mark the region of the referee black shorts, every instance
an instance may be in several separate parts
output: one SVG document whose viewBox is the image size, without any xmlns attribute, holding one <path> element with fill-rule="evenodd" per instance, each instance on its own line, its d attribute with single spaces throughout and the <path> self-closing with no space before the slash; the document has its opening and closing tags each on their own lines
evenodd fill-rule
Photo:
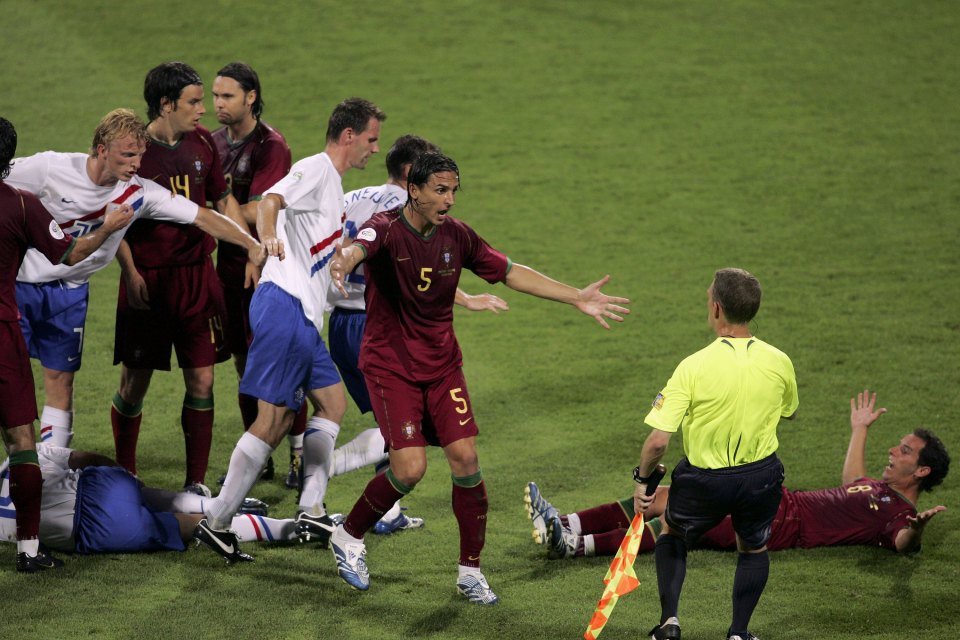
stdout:
<svg viewBox="0 0 960 640">
<path fill-rule="evenodd" d="M 747 549 L 758 549 L 764 546 L 770 538 L 772 524 L 781 501 L 784 467 L 775 452 L 762 460 L 744 465 L 719 469 L 704 469 L 693 466 L 684 456 L 672 473 L 665 519 L 673 533 L 683 537 L 688 546 L 694 546 L 701 535 L 718 524 L 728 515 L 732 515 L 732 526 Z"/>
</svg>

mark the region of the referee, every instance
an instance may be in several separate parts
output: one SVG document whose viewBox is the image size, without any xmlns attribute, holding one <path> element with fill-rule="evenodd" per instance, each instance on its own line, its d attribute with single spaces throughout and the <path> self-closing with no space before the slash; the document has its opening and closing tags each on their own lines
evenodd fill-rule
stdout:
<svg viewBox="0 0 960 640">
<path fill-rule="evenodd" d="M 718 337 L 714 342 L 683 360 L 654 402 L 644 422 L 652 428 L 642 448 L 640 465 L 634 470 L 636 511 L 645 513 L 653 499 L 646 496 L 646 481 L 667 449 L 671 435 L 683 426 L 684 456 L 673 471 L 663 530 L 656 544 L 655 554 L 661 607 L 661 622 L 649 632 L 653 640 L 679 640 L 678 603 L 685 575 L 687 549 L 699 536 L 731 514 L 739 552 L 733 588 L 733 614 L 727 640 L 756 640 L 747 627 L 767 581 L 770 566 L 766 546 L 781 497 L 784 468 L 775 452 L 778 446 L 776 429 L 781 417 L 793 418 L 799 403 L 794 367 L 786 354 L 753 336 L 748 325 L 760 308 L 761 288 L 757 278 L 743 269 L 729 268 L 717 271 L 707 293 L 708 322 Z"/>
</svg>

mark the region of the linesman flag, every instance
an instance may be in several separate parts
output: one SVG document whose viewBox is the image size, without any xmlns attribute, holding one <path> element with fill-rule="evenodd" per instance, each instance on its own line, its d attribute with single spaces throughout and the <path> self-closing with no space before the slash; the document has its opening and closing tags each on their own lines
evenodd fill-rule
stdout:
<svg viewBox="0 0 960 640">
<path fill-rule="evenodd" d="M 634 564 L 638 551 L 644 527 L 644 521 L 642 513 L 637 513 L 631 523 L 614 559 L 611 564 L 604 578 L 605 589 L 584 635 L 584 640 L 596 640 L 607 622 L 620 596 L 625 595 L 639 586 L 639 581 L 634 570 Z M 659 464 L 651 475 L 647 485 L 647 495 L 652 495 L 665 473 L 665 467 Z"/>
</svg>

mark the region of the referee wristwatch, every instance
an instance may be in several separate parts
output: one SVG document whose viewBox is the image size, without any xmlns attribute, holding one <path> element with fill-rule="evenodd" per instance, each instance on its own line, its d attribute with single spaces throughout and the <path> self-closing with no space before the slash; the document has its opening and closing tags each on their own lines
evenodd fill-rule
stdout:
<svg viewBox="0 0 960 640">
<path fill-rule="evenodd" d="M 648 476 L 641 476 L 640 467 L 639 465 L 633 469 L 633 477 L 634 481 L 638 484 L 647 484 L 651 478 Z"/>
</svg>

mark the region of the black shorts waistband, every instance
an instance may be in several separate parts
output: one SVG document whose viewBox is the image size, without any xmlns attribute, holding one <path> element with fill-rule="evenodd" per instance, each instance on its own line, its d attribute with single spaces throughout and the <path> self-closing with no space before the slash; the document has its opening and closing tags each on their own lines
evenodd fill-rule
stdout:
<svg viewBox="0 0 960 640">
<path fill-rule="evenodd" d="M 760 460 L 742 465 L 715 469 L 700 468 L 687 462 L 690 466 L 706 474 L 723 476 L 727 475 L 748 473 L 765 469 L 771 465 L 779 463 L 779 458 L 775 452 Z"/>
<path fill-rule="evenodd" d="M 367 310 L 363 309 L 351 309 L 339 307 L 335 307 L 331 313 L 332 314 L 349 314 L 353 315 L 358 314 L 365 314 Z"/>
</svg>

